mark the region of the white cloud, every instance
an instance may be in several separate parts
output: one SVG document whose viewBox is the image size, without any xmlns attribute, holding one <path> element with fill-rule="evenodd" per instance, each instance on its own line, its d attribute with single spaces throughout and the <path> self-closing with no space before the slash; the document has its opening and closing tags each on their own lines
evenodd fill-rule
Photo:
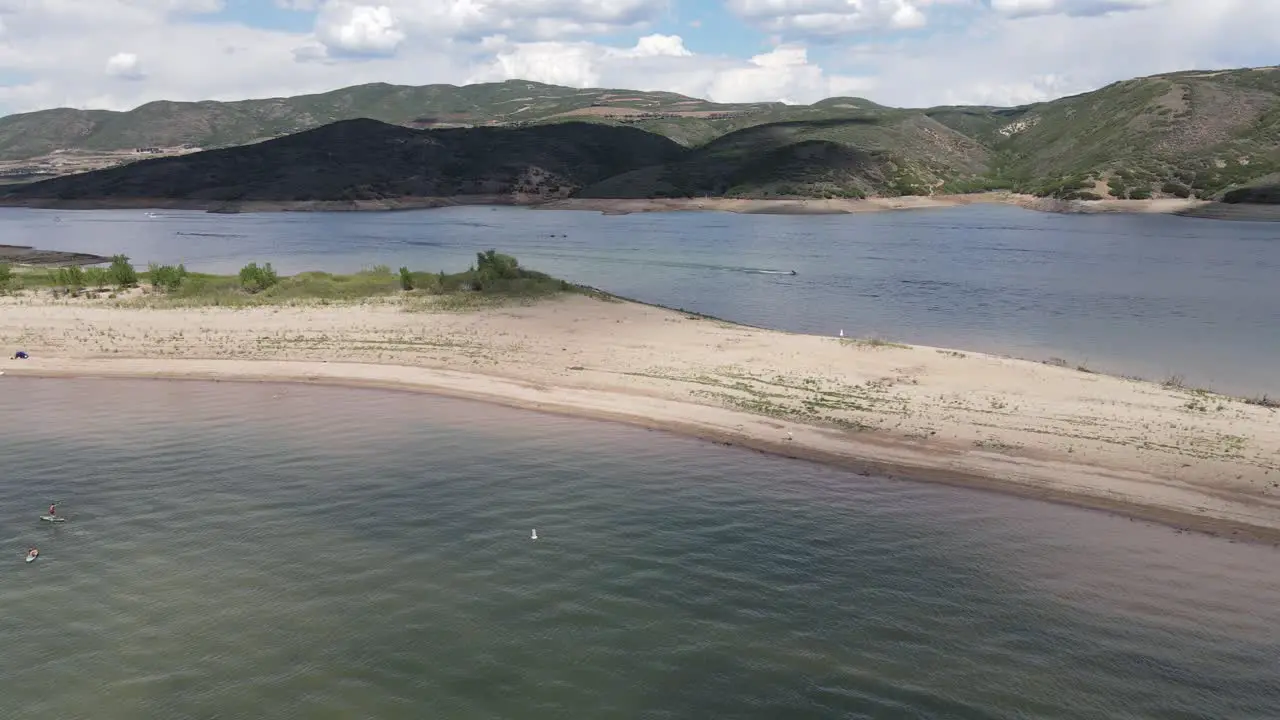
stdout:
<svg viewBox="0 0 1280 720">
<path fill-rule="evenodd" d="M 104 68 L 107 75 L 128 80 L 137 81 L 145 79 L 146 75 L 141 68 L 138 56 L 134 53 L 120 52 L 109 57 Z"/>
<path fill-rule="evenodd" d="M 904 30 L 920 28 L 927 24 L 926 9 L 936 5 L 954 5 L 971 4 L 970 0 L 726 0 L 726 7 L 740 17 L 766 31 L 798 36 L 830 36 L 881 29 Z"/>
<path fill-rule="evenodd" d="M 316 33 L 320 43 L 331 53 L 341 55 L 392 55 L 406 38 L 399 20 L 390 7 L 383 5 L 348 4 L 344 2 L 327 4 L 321 12 L 316 24 Z"/>
<path fill-rule="evenodd" d="M 684 45 L 683 39 L 679 36 L 669 35 L 653 34 L 639 38 L 635 46 L 625 50 L 617 51 L 619 55 L 626 57 L 656 57 L 660 56 L 683 57 L 689 57 L 693 55 Z"/>
<path fill-rule="evenodd" d="M 787 102 L 812 102 L 828 96 L 847 94 L 863 86 L 865 79 L 830 75 L 809 60 L 805 48 L 794 45 L 783 46 L 745 61 L 695 55 L 685 47 L 682 37 L 670 35 L 651 35 L 640 38 L 631 48 L 610 48 L 586 42 L 548 42 L 514 43 L 504 38 L 490 38 L 484 45 L 495 57 L 479 67 L 465 82 L 488 82 L 519 79 L 576 87 L 614 87 L 641 90 L 667 90 L 720 102 L 782 101 Z"/>
<path fill-rule="evenodd" d="M 877 83 L 867 91 L 870 98 L 888 104 L 919 106 L 938 104 L 1022 104 L 1092 90 L 1117 80 L 1178 70 L 1235 67 L 1274 62 L 1274 28 L 1280 27 L 1280 3 L 1259 3 L 1254 0 L 1167 0 L 1158 7 L 1107 15 L 1042 14 L 1014 20 L 993 16 L 961 33 L 898 42 L 892 45 L 851 47 L 845 59 L 857 66 L 871 68 Z"/>
<path fill-rule="evenodd" d="M 726 69 L 719 73 L 710 84 L 706 92 L 708 96 L 720 102 L 779 101 L 789 103 L 812 102 L 825 97 L 849 95 L 866 88 L 867 82 L 860 78 L 828 76 L 820 67 L 809 62 L 806 48 L 798 45 L 781 45 L 770 52 L 752 57 L 746 66 Z"/>
<path fill-rule="evenodd" d="M 667 17 L 667 0 L 321 0 L 313 33 L 256 29 L 229 22 L 193 22 L 187 13 L 219 6 L 216 0 L 0 0 L 0 77 L 31 79 L 0 87 L 0 113 L 60 106 L 124 109 L 157 99 L 196 100 L 295 95 L 373 81 L 418 85 L 522 78 L 567 85 L 666 90 L 723 101 L 812 101 L 831 95 L 860 95 L 885 104 L 916 106 L 949 103 L 1018 104 L 1086 90 L 1128 77 L 1189 68 L 1208 69 L 1275 62 L 1275 28 L 1280 26 L 1280 3 L 1245 0 L 1037 0 L 1033 6 L 1008 0 L 944 0 L 895 0 L 727 0 L 755 26 L 777 35 L 773 49 L 748 58 L 709 54 L 692 39 L 672 32 L 690 18 Z M 704 32 L 741 32 L 741 28 L 723 17 L 700 14 Z M 930 22 L 929 33 L 876 32 L 919 24 L 915 11 Z M 819 47 L 815 42 L 856 30 L 859 41 Z M 104 65 L 114 78 L 134 77 L 133 82 L 104 82 Z M 598 32 L 628 39 L 602 42 Z M 309 0 L 277 0 L 299 7 Z"/>
<path fill-rule="evenodd" d="M 1164 5 L 1167 0 L 991 0 L 991 6 L 994 11 L 1013 18 L 1055 14 L 1061 14 L 1071 16 L 1082 16 L 1103 15 L 1107 13 L 1146 9 Z"/>
<path fill-rule="evenodd" d="M 667 0 L 381 0 L 408 36 L 420 38 L 447 38 L 460 41 L 477 40 L 489 35 L 500 34 L 518 40 L 555 40 L 605 34 L 619 29 L 640 27 L 660 16 L 667 6 Z M 345 4 L 347 0 L 325 0 L 321 6 L 321 17 L 317 22 L 317 33 L 324 34 L 323 26 L 329 23 L 327 11 Z"/>
</svg>

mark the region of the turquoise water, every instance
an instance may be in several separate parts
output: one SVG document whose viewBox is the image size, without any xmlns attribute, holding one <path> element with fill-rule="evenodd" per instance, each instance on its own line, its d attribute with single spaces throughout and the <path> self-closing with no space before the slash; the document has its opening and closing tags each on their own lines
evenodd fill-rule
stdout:
<svg viewBox="0 0 1280 720">
<path fill-rule="evenodd" d="M 137 262 L 180 262 L 210 272 L 235 272 L 249 261 L 271 261 L 283 272 L 323 269 L 342 273 L 379 263 L 432 270 L 465 268 L 479 249 L 500 248 L 529 266 L 635 298 L 773 328 L 830 335 L 881 336 L 902 341 L 1043 359 L 1058 357 L 1103 371 L 1138 374 L 1158 381 L 1178 373 L 1189 383 L 1245 395 L 1280 394 L 1280 375 L 1274 370 L 1280 348 L 1275 309 L 1280 305 L 1280 224 L 1212 221 L 1156 215 L 1057 215 L 1000 206 L 835 216 L 752 216 L 721 213 L 670 213 L 607 217 L 595 213 L 476 207 L 397 213 L 281 213 L 230 215 L 166 211 L 153 218 L 140 211 L 42 211 L 0 207 L 0 235 L 4 242 L 104 254 L 125 253 Z M 763 272 L 795 270 L 795 276 Z"/>
<path fill-rule="evenodd" d="M 870 478 L 658 433 L 412 394 L 316 387 L 153 381 L 43 380 L 0 377 L 0 463 L 0 665 L 2 718 L 639 718 L 1272 719 L 1280 716 L 1280 575 L 1276 550 L 1190 535 L 1104 515 L 978 492 Z M 51 498 L 71 522 L 55 527 L 37 520 Z M 21 562 L 31 543 L 43 550 L 38 562 Z"/>
</svg>

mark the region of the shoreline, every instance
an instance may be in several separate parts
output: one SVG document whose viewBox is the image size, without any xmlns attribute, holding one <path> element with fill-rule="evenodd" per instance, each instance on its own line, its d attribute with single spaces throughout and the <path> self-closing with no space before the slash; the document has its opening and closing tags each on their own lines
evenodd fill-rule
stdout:
<svg viewBox="0 0 1280 720">
<path fill-rule="evenodd" d="M 960 195 L 915 196 L 857 199 L 793 198 L 782 199 L 710 198 L 631 199 L 579 198 L 548 199 L 530 195 L 487 195 L 398 198 L 372 201 L 215 201 L 148 198 L 88 199 L 0 199 L 0 206 L 55 210 L 191 210 L 219 214 L 282 212 L 388 212 L 463 207 L 521 207 L 537 210 L 562 210 L 622 215 L 656 212 L 728 212 L 742 214 L 798 215 L 835 215 L 958 207 L 987 204 L 1009 205 L 1035 211 L 1062 214 L 1159 214 L 1233 221 L 1280 221 L 1280 205 L 1228 204 L 1202 200 L 1171 198 L 1131 200 L 1066 201 L 1005 192 L 991 192 Z"/>
<path fill-rule="evenodd" d="M 423 392 L 645 427 L 878 476 L 980 489 L 1097 510 L 1233 539 L 1280 544 L 1280 412 L 1226 397 L 978 353 L 754 329 L 633 303 L 579 296 L 522 306 L 458 312 L 409 312 L 393 303 L 348 306 L 172 309 L 122 307 L 101 302 L 0 300 L 0 336 L 19 339 L 32 358 L 0 364 L 8 376 L 136 378 L 323 384 Z"/>
</svg>

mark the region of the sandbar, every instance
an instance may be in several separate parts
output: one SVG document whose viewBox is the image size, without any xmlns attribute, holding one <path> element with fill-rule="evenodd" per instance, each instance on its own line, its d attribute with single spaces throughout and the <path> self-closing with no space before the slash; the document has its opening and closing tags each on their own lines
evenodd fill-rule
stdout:
<svg viewBox="0 0 1280 720">
<path fill-rule="evenodd" d="M 1227 204 L 1195 199 L 1157 198 L 1143 200 L 1111 199 L 1091 201 L 1061 200 L 1007 192 L 852 199 L 836 198 L 730 198 L 726 197 L 613 199 L 609 198 L 560 198 L 538 195 L 474 195 L 439 197 L 403 197 L 374 200 L 329 201 L 253 200 L 233 201 L 151 198 L 20 199 L 0 198 L 0 206 L 69 210 L 133 209 L 138 210 L 194 210 L 225 214 L 279 212 L 369 212 L 402 211 L 471 206 L 491 206 L 524 207 L 537 210 L 565 210 L 617 215 L 656 212 L 727 212 L 749 214 L 800 215 L 831 215 L 963 207 L 984 204 L 1011 205 L 1034 211 L 1071 214 L 1119 213 L 1164 214 L 1234 221 L 1280 221 L 1280 206 L 1259 204 Z"/>
<path fill-rule="evenodd" d="M 806 335 L 754 328 L 622 300 L 573 295 L 526 304 L 457 311 L 391 298 L 354 304 L 228 307 L 135 307 L 122 300 L 57 299 L 28 295 L 0 297 L 0 342 L 6 355 L 20 348 L 31 354 L 29 360 L 0 360 L 5 377 L 130 377 L 326 383 L 423 391 L 638 425 L 842 467 L 858 473 L 981 488 L 1114 512 L 1175 527 L 1280 544 L 1280 411 L 1203 391 L 981 353 L 849 338 Z"/>
</svg>

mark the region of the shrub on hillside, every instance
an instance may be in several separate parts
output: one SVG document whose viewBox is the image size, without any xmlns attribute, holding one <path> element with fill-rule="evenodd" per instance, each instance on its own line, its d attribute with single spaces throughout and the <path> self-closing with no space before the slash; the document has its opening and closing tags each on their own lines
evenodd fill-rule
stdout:
<svg viewBox="0 0 1280 720">
<path fill-rule="evenodd" d="M 1165 182 L 1161 188 L 1161 192 L 1180 198 L 1188 198 L 1191 194 L 1190 188 L 1180 183 L 1172 182 Z"/>
</svg>

